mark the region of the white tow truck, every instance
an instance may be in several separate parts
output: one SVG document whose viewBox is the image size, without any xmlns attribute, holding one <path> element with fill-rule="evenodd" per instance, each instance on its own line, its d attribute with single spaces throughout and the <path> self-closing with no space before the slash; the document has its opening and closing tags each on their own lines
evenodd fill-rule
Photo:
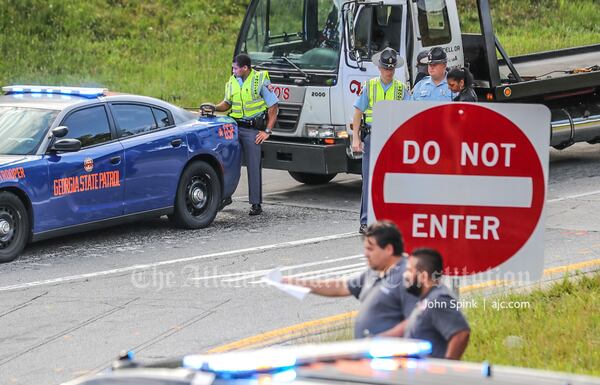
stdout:
<svg viewBox="0 0 600 385">
<path fill-rule="evenodd" d="M 405 64 L 395 72 L 398 79 L 411 85 L 416 73 L 416 58 L 419 52 L 438 46 L 446 51 L 449 59 L 448 66 L 467 65 L 475 76 L 477 93 L 481 101 L 498 102 L 542 103 L 552 110 L 551 145 L 560 149 L 581 141 L 600 142 L 600 44 L 510 58 L 494 34 L 489 0 L 477 0 L 481 34 L 465 34 L 461 32 L 456 0 L 251 0 L 238 37 L 235 53 L 245 52 L 251 56 L 255 69 L 268 70 L 280 102 L 278 123 L 270 140 L 263 145 L 263 167 L 287 170 L 294 179 L 307 184 L 327 183 L 338 173 L 360 173 L 360 155 L 351 152 L 349 139 L 353 105 L 365 80 L 378 75 L 378 70 L 371 60 L 372 55 L 386 47 L 398 50 Z"/>
</svg>

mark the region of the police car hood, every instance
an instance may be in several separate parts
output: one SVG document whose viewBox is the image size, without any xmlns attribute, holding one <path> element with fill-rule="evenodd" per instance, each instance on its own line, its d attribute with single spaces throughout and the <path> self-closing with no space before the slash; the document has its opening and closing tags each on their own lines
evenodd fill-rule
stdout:
<svg viewBox="0 0 600 385">
<path fill-rule="evenodd" d="M 28 156 L 20 155 L 0 155 L 0 168 L 9 167 L 13 165 L 19 164 L 28 159 Z"/>
</svg>

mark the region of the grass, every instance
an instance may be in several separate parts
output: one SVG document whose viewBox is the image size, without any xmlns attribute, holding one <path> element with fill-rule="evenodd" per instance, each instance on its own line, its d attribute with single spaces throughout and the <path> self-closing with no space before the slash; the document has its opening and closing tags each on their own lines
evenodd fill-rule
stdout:
<svg viewBox="0 0 600 385">
<path fill-rule="evenodd" d="M 534 52 L 553 50 L 563 48 L 600 43 L 600 0 L 490 0 L 495 31 L 500 41 L 510 55 L 517 55 Z M 465 32 L 479 33 L 479 22 L 476 10 L 476 0 L 457 0 L 461 17 L 461 29 Z"/>
<path fill-rule="evenodd" d="M 3 85 L 19 83 L 103 86 L 116 90 L 154 96 L 188 107 L 196 106 L 203 101 L 217 101 L 222 98 L 224 85 L 230 72 L 230 64 L 238 31 L 249 0 L 153 0 L 0 0 L 0 81 Z M 600 7 L 597 0 L 492 0 L 497 33 L 510 55 L 600 42 Z M 477 31 L 475 0 L 459 0 L 463 28 L 468 31 Z"/>
<path fill-rule="evenodd" d="M 600 376 L 600 272 L 590 276 L 582 276 L 575 279 L 565 279 L 545 290 L 537 290 L 527 294 L 516 294 L 474 299 L 478 307 L 464 310 L 471 328 L 471 339 L 462 360 L 474 362 L 488 361 L 494 365 L 515 366 L 580 374 Z M 322 343 L 352 339 L 353 326 L 346 323 L 344 331 L 341 327 L 322 335 L 311 337 L 302 342 L 317 342 Z M 500 303 L 518 304 L 521 309 L 497 309 Z M 464 303 L 468 303 L 470 299 L 464 299 Z"/>
<path fill-rule="evenodd" d="M 495 364 L 511 365 L 600 376 L 600 273 L 592 276 L 584 276 L 576 280 L 565 280 L 544 291 L 540 290 L 528 294 L 507 296 L 494 299 L 500 301 L 529 303 L 531 308 L 497 310 L 490 308 L 491 300 L 487 300 L 487 309 L 467 309 L 466 314 L 472 329 L 471 341 L 464 357 L 468 361 L 488 361 Z"/>
</svg>

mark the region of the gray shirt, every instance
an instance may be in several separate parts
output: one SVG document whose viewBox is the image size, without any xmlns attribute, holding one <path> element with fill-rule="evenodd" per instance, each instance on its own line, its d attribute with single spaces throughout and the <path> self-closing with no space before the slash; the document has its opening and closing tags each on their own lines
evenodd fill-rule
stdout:
<svg viewBox="0 0 600 385">
<path fill-rule="evenodd" d="M 431 357 L 438 358 L 444 358 L 446 353 L 448 342 L 456 333 L 465 330 L 470 330 L 469 326 L 464 316 L 458 307 L 457 302 L 448 288 L 441 284 L 432 288 L 426 296 L 418 302 L 408 319 L 404 337 L 426 340 L 432 343 L 432 352 Z"/>
<path fill-rule="evenodd" d="M 403 274 L 406 268 L 406 258 L 402 257 L 396 265 L 387 271 L 382 278 L 379 272 L 369 269 L 359 276 L 348 281 L 347 285 L 350 292 L 361 302 L 355 324 L 354 338 L 362 338 L 378 334 L 392 328 L 402 321 L 410 314 L 418 299 L 406 291 L 403 284 Z"/>
</svg>

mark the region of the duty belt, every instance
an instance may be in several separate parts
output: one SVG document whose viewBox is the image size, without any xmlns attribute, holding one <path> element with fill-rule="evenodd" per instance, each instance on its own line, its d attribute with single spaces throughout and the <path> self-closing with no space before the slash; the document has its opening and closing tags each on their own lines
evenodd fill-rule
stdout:
<svg viewBox="0 0 600 385">
<path fill-rule="evenodd" d="M 239 126 L 245 127 L 248 128 L 252 128 L 260 130 L 264 130 L 266 127 L 266 117 L 263 115 L 259 115 L 259 116 L 251 118 L 237 118 L 235 119 Z"/>
</svg>

